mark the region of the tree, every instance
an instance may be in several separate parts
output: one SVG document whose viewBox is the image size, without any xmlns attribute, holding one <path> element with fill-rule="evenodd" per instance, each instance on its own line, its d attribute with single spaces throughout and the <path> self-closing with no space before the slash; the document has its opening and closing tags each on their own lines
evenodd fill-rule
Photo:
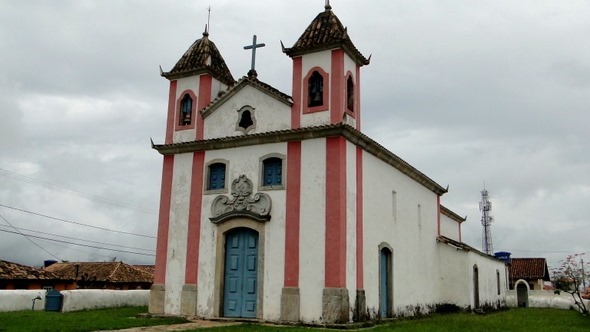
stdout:
<svg viewBox="0 0 590 332">
<path fill-rule="evenodd" d="M 589 284 L 588 281 L 590 281 L 586 272 L 590 272 L 590 265 L 588 262 L 584 263 L 583 258 L 584 253 L 580 254 L 568 255 L 565 259 L 560 261 L 559 267 L 553 270 L 553 275 L 555 287 L 556 288 L 561 291 L 571 294 L 572 297 L 575 304 L 584 315 L 588 315 L 588 309 L 581 296 L 581 292 L 585 286 Z"/>
</svg>

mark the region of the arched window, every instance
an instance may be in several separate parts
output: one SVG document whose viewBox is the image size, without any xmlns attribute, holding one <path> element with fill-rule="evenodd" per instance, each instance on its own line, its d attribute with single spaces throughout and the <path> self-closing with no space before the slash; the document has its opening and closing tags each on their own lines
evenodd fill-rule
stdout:
<svg viewBox="0 0 590 332">
<path fill-rule="evenodd" d="M 354 112 L 354 105 L 355 101 L 354 90 L 354 83 L 352 77 L 353 76 L 348 76 L 347 83 L 347 109 L 352 112 Z"/>
<path fill-rule="evenodd" d="M 282 185 L 282 158 L 272 157 L 264 160 L 263 163 L 263 186 Z"/>
<path fill-rule="evenodd" d="M 308 81 L 308 107 L 320 106 L 323 105 L 323 77 L 318 71 L 314 71 Z"/>
<path fill-rule="evenodd" d="M 193 101 L 189 94 L 187 94 L 189 93 L 185 94 L 181 101 L 179 119 L 179 125 L 183 126 L 190 125 L 192 121 L 192 109 Z"/>
<path fill-rule="evenodd" d="M 207 190 L 215 190 L 224 189 L 225 187 L 226 165 L 223 163 L 216 163 L 209 165 L 208 169 L 209 173 L 208 183 Z"/>
</svg>

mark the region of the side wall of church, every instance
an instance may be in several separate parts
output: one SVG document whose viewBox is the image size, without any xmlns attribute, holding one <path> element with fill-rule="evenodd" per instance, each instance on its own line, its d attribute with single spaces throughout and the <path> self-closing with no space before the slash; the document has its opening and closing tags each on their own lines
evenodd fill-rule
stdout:
<svg viewBox="0 0 590 332">
<path fill-rule="evenodd" d="M 477 266 L 478 270 L 479 298 L 480 306 L 485 307 L 495 307 L 504 306 L 506 302 L 506 281 L 505 264 L 491 257 L 486 257 L 480 254 L 473 252 L 468 252 L 469 270 L 469 275 L 471 283 L 473 284 L 473 276 L 474 274 L 473 267 Z M 474 308 L 474 302 L 473 302 L 475 291 L 473 287 L 471 287 L 471 307 Z"/>
<path fill-rule="evenodd" d="M 447 237 L 457 241 L 461 241 L 460 236 L 459 230 L 460 224 L 454 220 L 445 215 L 441 213 L 440 217 L 440 221 L 441 235 L 443 235 Z"/>
<path fill-rule="evenodd" d="M 437 195 L 379 159 L 365 152 L 363 160 L 364 192 L 364 281 L 368 311 L 379 312 L 379 245 L 388 245 L 392 250 L 393 315 L 412 315 L 415 310 L 422 310 L 424 306 L 435 303 L 437 299 L 438 274 L 437 249 L 436 245 L 438 204 Z"/>
</svg>

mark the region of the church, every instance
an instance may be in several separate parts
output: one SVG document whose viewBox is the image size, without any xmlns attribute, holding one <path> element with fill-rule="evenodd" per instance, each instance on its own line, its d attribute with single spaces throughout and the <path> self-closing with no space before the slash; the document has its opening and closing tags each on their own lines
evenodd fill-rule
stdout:
<svg viewBox="0 0 590 332">
<path fill-rule="evenodd" d="M 461 237 L 461 224 L 466 220 L 440 203 L 446 189 L 362 132 L 361 127 L 361 68 L 371 62 L 356 47 L 328 2 L 291 47 L 283 47 L 283 53 L 292 59 L 292 72 L 284 75 L 293 82 L 289 95 L 258 79 L 254 64 L 247 75 L 236 81 L 206 29 L 201 38 L 196 40 L 170 71 L 160 73 L 170 82 L 165 141 L 151 146 L 163 156 L 163 165 L 154 282 L 150 291 L 149 313 L 218 318 L 223 317 L 282 322 L 343 323 L 378 318 L 419 315 L 435 311 L 440 305 L 453 305 L 468 310 L 495 308 L 505 305 L 507 275 L 504 263 L 463 243 Z M 252 50 L 259 46 L 253 38 Z"/>
</svg>

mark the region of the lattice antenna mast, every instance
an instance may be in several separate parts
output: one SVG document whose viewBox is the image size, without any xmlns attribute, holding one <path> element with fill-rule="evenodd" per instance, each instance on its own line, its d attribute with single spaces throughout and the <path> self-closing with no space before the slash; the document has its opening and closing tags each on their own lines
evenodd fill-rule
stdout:
<svg viewBox="0 0 590 332">
<path fill-rule="evenodd" d="M 479 204 L 479 208 L 482 213 L 482 217 L 481 222 L 483 227 L 482 236 L 482 251 L 489 255 L 493 255 L 493 247 L 491 231 L 491 224 L 493 221 L 493 217 L 491 216 L 492 204 L 489 200 L 488 192 L 484 186 L 484 190 L 480 192 L 482 197 Z"/>
</svg>

